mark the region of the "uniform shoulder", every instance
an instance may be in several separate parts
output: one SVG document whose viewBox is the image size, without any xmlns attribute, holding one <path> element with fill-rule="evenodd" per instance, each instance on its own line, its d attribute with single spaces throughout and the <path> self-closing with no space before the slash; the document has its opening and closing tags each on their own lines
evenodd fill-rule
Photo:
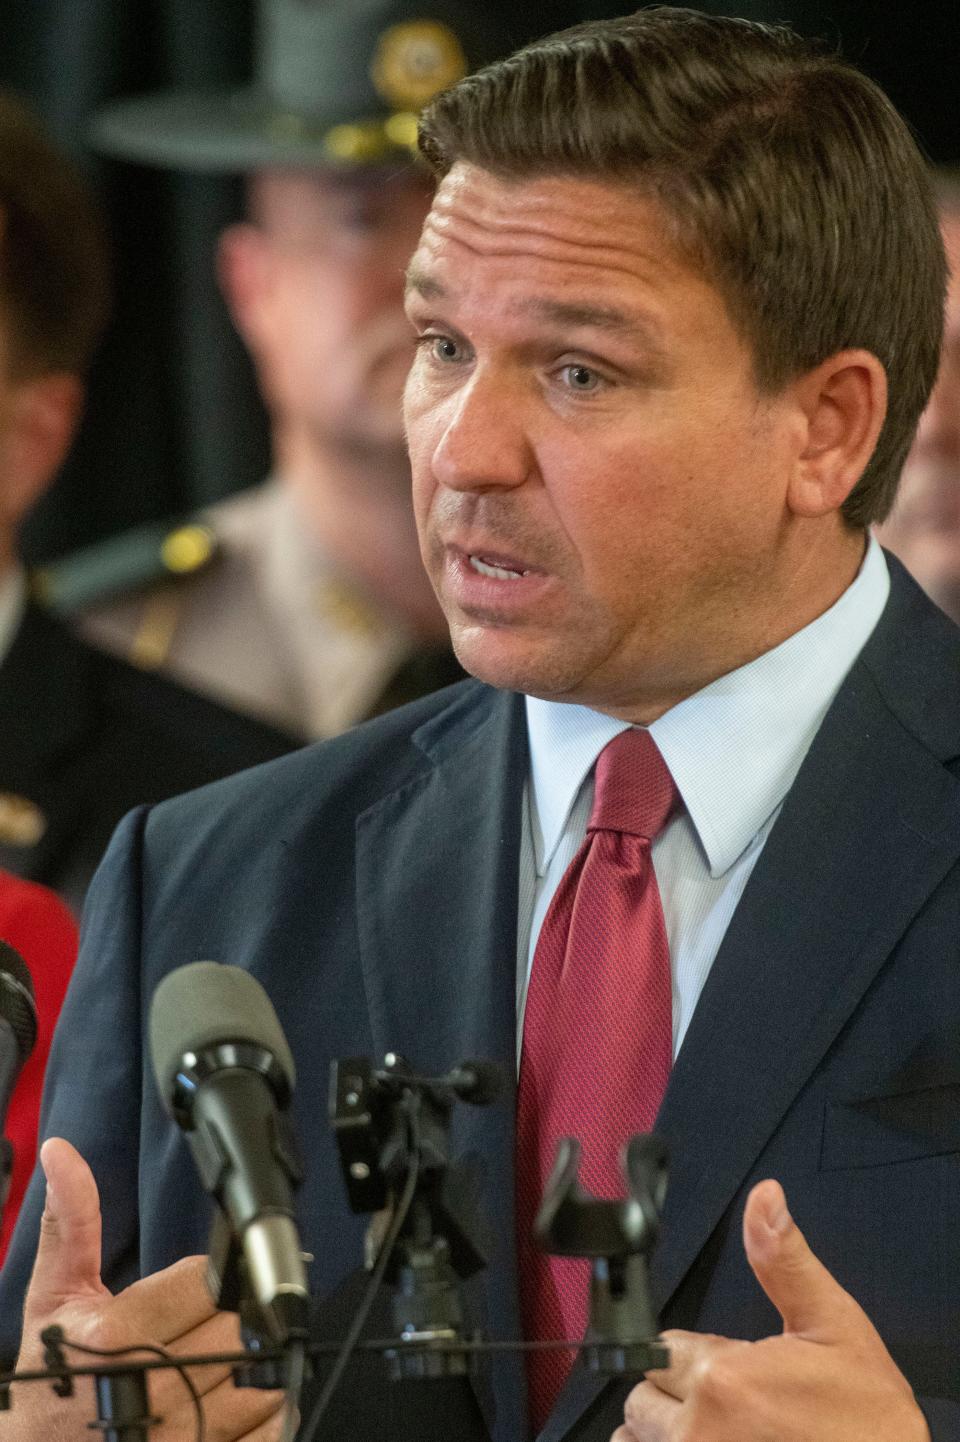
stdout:
<svg viewBox="0 0 960 1442">
<path fill-rule="evenodd" d="M 80 549 L 35 570 L 30 581 L 34 599 L 53 614 L 70 620 L 93 608 L 148 589 L 160 583 L 184 580 L 203 573 L 216 565 L 222 553 L 222 545 L 209 512 L 201 512 L 194 515 L 147 523 Z"/>
<path fill-rule="evenodd" d="M 31 578 L 33 598 L 52 613 L 69 619 L 170 583 L 182 585 L 219 567 L 227 554 L 255 543 L 268 516 L 278 505 L 279 484 L 272 480 L 236 493 L 203 509 L 144 523 L 75 550 L 35 570 Z"/>
</svg>

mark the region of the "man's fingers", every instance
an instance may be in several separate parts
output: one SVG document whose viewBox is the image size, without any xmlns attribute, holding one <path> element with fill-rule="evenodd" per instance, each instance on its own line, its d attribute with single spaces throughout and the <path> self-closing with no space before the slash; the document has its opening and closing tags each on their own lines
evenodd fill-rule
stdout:
<svg viewBox="0 0 960 1442">
<path fill-rule="evenodd" d="M 815 1256 L 789 1213 L 782 1188 L 776 1181 L 767 1180 L 754 1187 L 748 1199 L 744 1217 L 743 1231 L 746 1254 L 759 1283 L 782 1317 L 785 1333 L 801 1335 L 811 1340 L 826 1341 L 848 1335 L 851 1330 L 873 1329 L 862 1310 Z"/>
<path fill-rule="evenodd" d="M 105 1323 L 117 1337 L 131 1339 L 137 1336 L 165 1346 L 195 1329 L 214 1315 L 216 1308 L 206 1284 L 207 1258 L 199 1256 L 185 1258 L 132 1284 L 115 1298 Z M 238 1325 L 234 1317 L 231 1346 L 239 1344 Z"/>
<path fill-rule="evenodd" d="M 169 1343 L 167 1349 L 172 1357 L 197 1356 L 241 1351 L 237 1317 L 233 1314 L 218 1312 L 208 1320 L 188 1333 Z M 193 1367 L 188 1369 L 191 1379 L 199 1392 L 203 1394 L 231 1377 L 233 1364 L 223 1363 Z"/>
<path fill-rule="evenodd" d="M 283 1427 L 284 1415 L 282 1409 L 273 1415 L 274 1416 L 252 1431 L 244 1434 L 237 1442 L 279 1442 L 283 1434 Z"/>
<path fill-rule="evenodd" d="M 617 1432 L 610 1442 L 666 1442 L 672 1434 L 671 1430 L 678 1418 L 680 1403 L 662 1391 L 658 1391 L 652 1384 L 653 1372 L 647 1380 L 633 1389 L 626 1400 L 624 1415 L 625 1419 L 624 1427 Z"/>
<path fill-rule="evenodd" d="M 270 1430 L 282 1416 L 284 1397 L 281 1392 L 238 1388 L 228 1379 L 203 1395 L 203 1410 L 207 1442 L 233 1442 L 237 1439 L 259 1438 L 274 1435 Z M 191 1398 L 182 1383 L 176 1396 L 168 1391 L 165 1396 L 163 1425 L 156 1433 L 156 1442 L 179 1442 L 195 1434 L 195 1410 Z M 280 1436 L 280 1426 L 276 1425 L 276 1435 Z"/>
<path fill-rule="evenodd" d="M 645 1385 L 680 1402 L 687 1398 L 695 1385 L 702 1382 L 705 1374 L 712 1368 L 716 1368 L 717 1360 L 721 1355 L 747 1347 L 747 1343 L 710 1334 L 702 1334 L 679 1330 L 664 1332 L 662 1339 L 669 1350 L 670 1366 L 649 1371 Z"/>
<path fill-rule="evenodd" d="M 89 1166 L 70 1144 L 60 1139 L 51 1139 L 44 1144 L 40 1155 L 47 1181 L 46 1205 L 41 1224 L 40 1240 L 27 1302 L 27 1316 L 46 1317 L 68 1300 L 108 1294 L 100 1278 L 101 1248 L 101 1220 L 98 1190 Z"/>
</svg>

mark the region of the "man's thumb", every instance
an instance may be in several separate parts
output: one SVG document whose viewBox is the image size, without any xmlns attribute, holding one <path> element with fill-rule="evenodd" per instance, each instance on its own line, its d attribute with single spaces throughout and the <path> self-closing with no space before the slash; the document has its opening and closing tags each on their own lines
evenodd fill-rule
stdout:
<svg viewBox="0 0 960 1442">
<path fill-rule="evenodd" d="M 106 1292 L 100 1277 L 101 1253 L 101 1218 L 97 1186 L 89 1166 L 70 1144 L 60 1139 L 50 1139 L 43 1146 L 40 1156 L 47 1181 L 46 1205 L 42 1219 L 39 1244 L 27 1300 L 27 1313 L 40 1317 L 48 1316 L 65 1302 Z"/>
<path fill-rule="evenodd" d="M 872 1327 L 859 1305 L 838 1283 L 814 1254 L 788 1211 L 783 1190 L 777 1181 L 767 1180 L 754 1187 L 749 1196 L 744 1216 L 743 1231 L 746 1255 L 759 1283 L 782 1317 L 785 1332 L 825 1341 L 849 1333 L 851 1328 Z"/>
</svg>

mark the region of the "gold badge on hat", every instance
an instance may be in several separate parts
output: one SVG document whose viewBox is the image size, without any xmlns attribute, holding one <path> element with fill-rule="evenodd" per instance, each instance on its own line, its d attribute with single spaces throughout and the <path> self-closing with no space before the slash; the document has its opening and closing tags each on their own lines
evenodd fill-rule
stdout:
<svg viewBox="0 0 960 1442">
<path fill-rule="evenodd" d="M 371 77 L 378 92 L 396 111 L 419 111 L 438 93 L 468 73 L 467 60 L 457 35 L 440 21 L 423 19 L 404 22 L 392 26 L 380 36 L 371 69 Z"/>
<path fill-rule="evenodd" d="M 31 848 L 39 842 L 47 828 L 47 820 L 40 808 L 27 798 L 13 793 L 0 792 L 0 844 L 23 848 Z"/>
</svg>

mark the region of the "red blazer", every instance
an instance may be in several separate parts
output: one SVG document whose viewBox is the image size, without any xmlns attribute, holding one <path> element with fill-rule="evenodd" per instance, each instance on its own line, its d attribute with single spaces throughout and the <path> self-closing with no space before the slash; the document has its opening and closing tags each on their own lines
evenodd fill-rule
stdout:
<svg viewBox="0 0 960 1442">
<path fill-rule="evenodd" d="M 33 979 L 38 1018 L 37 1042 L 13 1092 L 3 1131 L 15 1147 L 10 1190 L 0 1226 L 0 1262 L 5 1258 L 9 1240 L 35 1162 L 40 1101 L 44 1074 L 53 1032 L 77 952 L 77 927 L 71 912 L 56 894 L 41 885 L 16 878 L 0 870 L 0 938 L 14 947 L 27 963 Z"/>
</svg>

